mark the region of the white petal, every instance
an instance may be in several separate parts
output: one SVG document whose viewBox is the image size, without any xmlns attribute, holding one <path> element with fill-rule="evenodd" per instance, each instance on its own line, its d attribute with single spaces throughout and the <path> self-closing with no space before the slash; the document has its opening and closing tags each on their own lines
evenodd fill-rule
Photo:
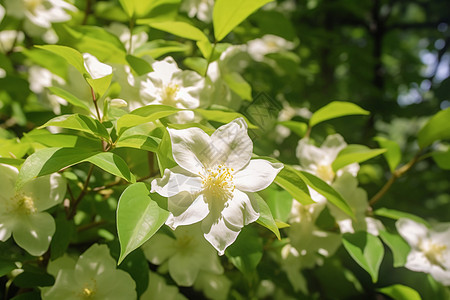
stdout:
<svg viewBox="0 0 450 300">
<path fill-rule="evenodd" d="M 226 248 L 233 243 L 236 239 L 241 229 L 240 227 L 237 227 L 227 222 L 221 217 L 218 219 L 214 218 L 212 215 L 208 215 L 202 222 L 202 228 L 205 237 L 208 241 L 219 253 L 219 255 L 223 255 Z"/>
<path fill-rule="evenodd" d="M 10 224 L 9 220 L 7 220 L 8 218 L 4 215 L 0 215 L 1 220 L 0 223 L 0 241 L 4 242 L 10 238 L 12 231 L 13 224 Z"/>
<path fill-rule="evenodd" d="M 174 246 L 175 240 L 167 235 L 163 234 L 157 233 L 148 241 L 141 247 L 146 257 L 151 263 L 159 265 L 161 264 L 174 254 L 176 252 L 176 248 Z"/>
<path fill-rule="evenodd" d="M 347 146 L 346 142 L 345 142 L 343 137 L 339 134 L 335 134 L 327 136 L 326 140 L 322 143 L 321 148 L 321 149 L 325 150 L 331 159 L 333 161 L 341 150 Z"/>
<path fill-rule="evenodd" d="M 101 78 L 106 76 L 112 74 L 112 67 L 106 64 L 102 63 L 94 56 L 88 53 L 84 53 L 83 55 L 84 61 L 84 65 L 86 69 L 92 78 L 95 79 Z"/>
<path fill-rule="evenodd" d="M 0 164 L 0 192 L 1 190 L 0 197 L 0 209 L 2 212 L 6 211 L 6 207 L 9 202 L 11 197 L 13 197 L 15 193 L 14 189 L 18 174 L 17 168 L 4 164 Z"/>
<path fill-rule="evenodd" d="M 32 255 L 39 256 L 46 252 L 50 244 L 51 239 L 55 231 L 55 223 L 53 217 L 47 213 L 38 213 L 34 214 L 28 215 L 20 219 L 20 223 L 18 222 L 13 231 L 13 236 L 16 243 L 22 248 Z"/>
<path fill-rule="evenodd" d="M 400 235 L 407 241 L 410 246 L 414 247 L 418 247 L 419 243 L 421 239 L 427 236 L 428 230 L 426 226 L 409 219 L 401 218 L 396 223 L 396 227 Z"/>
<path fill-rule="evenodd" d="M 204 167 L 209 168 L 211 165 L 211 161 L 214 157 L 211 147 L 212 144 L 211 139 L 204 131 L 196 127 L 178 130 L 168 128 L 172 143 L 172 150 L 174 159 L 177 163 L 180 166 L 186 170 L 195 174 L 202 172 Z"/>
<path fill-rule="evenodd" d="M 177 166 L 169 170 L 170 169 L 166 169 L 162 178 L 154 179 L 151 183 L 151 191 L 152 193 L 156 192 L 161 195 L 165 197 L 171 197 L 181 192 L 197 193 L 201 190 L 202 184 L 201 177 L 192 174 L 188 172 Z"/>
<path fill-rule="evenodd" d="M 37 211 L 43 211 L 60 203 L 63 201 L 66 191 L 66 183 L 64 179 L 60 174 L 55 173 L 53 174 L 39 177 L 24 185 L 22 190 L 24 194 L 29 196 L 32 198 Z"/>
<path fill-rule="evenodd" d="M 180 225 L 188 225 L 196 223 L 202 220 L 206 217 L 209 212 L 208 204 L 204 200 L 203 195 L 197 195 L 191 194 L 187 192 L 182 192 L 174 196 L 168 198 L 168 209 L 171 213 L 165 224 L 174 229 Z"/>
<path fill-rule="evenodd" d="M 431 265 L 430 273 L 433 278 L 437 281 L 441 283 L 445 286 L 450 286 L 450 270 L 445 270 L 438 266 L 434 265 L 432 267 Z"/>
<path fill-rule="evenodd" d="M 105 272 L 114 272 L 116 266 L 116 262 L 110 255 L 109 248 L 105 245 L 94 244 L 80 256 L 75 267 L 75 273 L 76 277 L 82 280 L 89 277 L 96 277 Z"/>
<path fill-rule="evenodd" d="M 218 128 L 211 136 L 212 143 L 211 148 L 212 156 L 215 160 L 215 164 L 225 164 L 227 167 L 239 170 L 247 165 L 251 157 L 253 149 L 253 144 L 247 133 L 247 124 L 243 118 L 239 118 Z"/>
<path fill-rule="evenodd" d="M 233 178 L 236 188 L 242 191 L 249 192 L 256 192 L 264 189 L 268 187 L 273 181 L 277 175 L 281 170 L 283 168 L 283 164 L 279 163 L 272 163 L 266 160 L 260 159 L 256 159 L 250 161 L 248 165 L 243 169 L 234 174 Z"/>
<path fill-rule="evenodd" d="M 169 272 L 171 276 L 174 280 L 179 286 L 192 286 L 199 272 L 199 262 L 191 257 L 180 253 L 175 255 L 169 259 Z"/>
<path fill-rule="evenodd" d="M 234 190 L 234 197 L 228 201 L 228 205 L 223 209 L 222 214 L 223 218 L 230 223 L 235 226 L 241 228 L 246 225 L 255 221 L 259 218 L 259 209 L 257 203 L 255 199 L 250 199 L 248 195 L 238 190 Z"/>
<path fill-rule="evenodd" d="M 424 254 L 424 253 L 420 252 L 416 250 L 412 249 L 409 254 L 407 258 L 407 263 L 406 261 L 405 267 L 413 271 L 424 272 L 429 273 L 431 266 L 431 264 Z"/>
<path fill-rule="evenodd" d="M 152 69 L 153 67 L 154 72 L 149 73 L 148 76 L 152 79 L 150 80 L 162 81 L 163 84 L 167 84 L 171 82 L 174 75 L 175 74 L 181 71 L 172 57 L 167 57 L 162 61 L 157 61 L 152 64 Z"/>
<path fill-rule="evenodd" d="M 318 165 L 328 165 L 333 162 L 326 159 L 327 155 L 325 151 L 309 143 L 309 138 L 304 138 L 299 141 L 296 151 L 296 155 L 299 160 L 302 167 L 303 168 L 308 171 L 315 171 L 314 167 Z"/>
</svg>

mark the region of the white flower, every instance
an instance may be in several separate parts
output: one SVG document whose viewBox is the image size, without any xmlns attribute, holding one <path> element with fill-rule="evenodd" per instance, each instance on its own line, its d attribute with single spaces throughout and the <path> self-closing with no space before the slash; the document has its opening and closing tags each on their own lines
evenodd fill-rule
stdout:
<svg viewBox="0 0 450 300">
<path fill-rule="evenodd" d="M 15 190 L 15 185 L 18 175 L 18 170 L 14 167 L 2 164 L 0 164 L 0 241 L 6 241 L 12 234 L 16 243 L 32 255 L 37 256 L 44 254 L 47 250 L 55 230 L 55 223 L 53 217 L 48 213 L 43 211 L 62 202 L 64 196 L 66 191 L 66 184 L 63 178 L 59 174 L 55 174 L 39 177 L 26 184 L 19 190 Z"/>
<path fill-rule="evenodd" d="M 183 11 L 187 12 L 188 16 L 191 18 L 195 17 L 195 16 L 200 20 L 207 23 L 210 23 L 212 19 L 213 10 L 214 4 L 214 0 L 184 0 L 180 6 L 180 10 Z"/>
<path fill-rule="evenodd" d="M 424 225 L 409 219 L 402 219 L 396 221 L 396 226 L 399 233 L 408 243 L 411 247 L 405 267 L 414 271 L 429 273 L 436 280 L 447 286 L 450 285 L 450 223 L 439 223 L 430 230 Z"/>
<path fill-rule="evenodd" d="M 66 11 L 77 11 L 76 7 L 62 0 L 5 0 L 5 4 L 7 13 L 8 14 L 19 19 L 24 19 L 24 28 L 27 33 L 33 36 L 39 36 L 51 29 L 52 23 L 63 22 L 70 20 L 72 18 Z"/>
<path fill-rule="evenodd" d="M 351 173 L 346 172 L 339 176 L 332 185 L 332 186 L 346 201 L 355 215 L 355 220 L 352 220 L 349 216 L 333 205 L 329 205 L 330 212 L 334 217 L 340 228 L 341 233 L 352 233 L 363 230 L 368 232 L 373 235 L 378 236 L 379 234 L 379 230 L 384 229 L 383 224 L 378 220 L 366 216 L 369 206 L 367 194 L 365 190 L 358 187 L 358 181 Z"/>
<path fill-rule="evenodd" d="M 154 180 L 152 184 L 152 191 L 168 198 L 168 208 L 171 214 L 165 223 L 174 229 L 180 225 L 187 225 L 202 221 L 202 229 L 205 237 L 222 255 L 227 247 L 234 242 L 243 226 L 257 220 L 259 216 L 257 203 L 252 193 L 262 190 L 269 186 L 282 168 L 282 164 L 269 162 L 262 159 L 250 160 L 252 153 L 253 144 L 247 133 L 247 125 L 241 117 L 228 124 L 221 126 L 210 136 L 198 128 L 191 128 L 180 130 L 168 129 L 171 137 L 173 156 L 179 166 L 165 171 L 163 178 Z"/>
<path fill-rule="evenodd" d="M 131 50 L 130 47 L 130 31 L 129 27 L 117 22 L 112 22 L 107 29 L 110 32 L 117 36 L 124 45 L 126 50 L 133 54 L 135 49 L 143 45 L 148 40 L 148 36 L 146 32 L 142 31 L 138 33 L 133 34 L 131 38 Z"/>
<path fill-rule="evenodd" d="M 23 32 L 22 31 L 8 30 L 1 30 L 0 33 L 0 52 L 5 53 L 12 51 L 15 44 L 19 44 L 20 43 L 24 40 L 25 36 Z"/>
<path fill-rule="evenodd" d="M 107 299 L 112 300 L 133 299 L 137 299 L 137 295 L 135 289 L 135 282 L 128 273 L 122 270 L 116 269 L 116 261 L 110 256 L 108 247 L 105 245 L 94 244 L 79 257 L 74 267 L 70 267 L 70 265 L 65 262 L 59 265 L 65 265 L 57 273 L 55 282 L 53 287 L 43 288 L 41 294 L 43 300 L 78 299 Z"/>
<path fill-rule="evenodd" d="M 261 38 L 249 41 L 248 43 L 248 53 L 252 56 L 255 61 L 262 61 L 265 55 L 271 53 L 279 52 L 287 50 L 290 50 L 294 48 L 294 43 L 286 40 L 285 39 L 275 35 L 267 34 Z"/>
<path fill-rule="evenodd" d="M 359 165 L 356 163 L 348 165 L 340 170 L 335 174 L 332 168 L 332 164 L 336 158 L 339 152 L 347 146 L 342 136 L 337 134 L 327 136 L 326 140 L 322 144 L 320 148 L 313 145 L 309 144 L 309 139 L 305 138 L 300 140 L 296 151 L 296 155 L 300 162 L 302 169 L 317 176 L 328 183 L 332 183 L 336 176 L 340 175 L 345 171 L 350 173 L 355 177 L 359 169 Z"/>
<path fill-rule="evenodd" d="M 216 251 L 205 240 L 202 235 L 200 224 L 196 224 L 191 226 L 179 227 L 174 231 L 175 239 L 165 234 L 157 233 L 148 241 L 143 246 L 144 253 L 147 259 L 154 264 L 162 264 L 167 262 L 170 275 L 179 286 L 192 286 L 198 275 L 201 270 L 210 272 L 215 274 L 219 274 L 223 273 L 223 269 L 218 258 Z"/>
<path fill-rule="evenodd" d="M 165 279 L 161 276 L 156 273 L 149 271 L 149 283 L 146 291 L 140 296 L 140 300 L 187 300 L 187 298 L 182 295 L 179 291 L 177 287 L 166 284 Z"/>
<path fill-rule="evenodd" d="M 231 281 L 224 275 L 215 274 L 206 272 L 200 272 L 198 277 L 194 285 L 194 289 L 203 291 L 204 295 L 209 299 L 220 300 L 224 300 L 228 299 L 228 295 L 231 285 Z"/>
<path fill-rule="evenodd" d="M 102 78 L 111 74 L 112 74 L 112 67 L 106 64 L 102 63 L 94 56 L 88 53 L 83 53 L 84 65 L 87 71 L 92 78 L 93 79 L 97 79 Z"/>
</svg>

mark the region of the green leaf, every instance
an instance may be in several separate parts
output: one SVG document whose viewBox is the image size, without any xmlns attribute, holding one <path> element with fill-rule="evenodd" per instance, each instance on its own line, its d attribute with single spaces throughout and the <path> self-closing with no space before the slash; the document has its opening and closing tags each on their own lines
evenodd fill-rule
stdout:
<svg viewBox="0 0 450 300">
<path fill-rule="evenodd" d="M 420 300 L 422 299 L 419 293 L 415 290 L 407 286 L 399 284 L 394 284 L 396 285 L 386 286 L 388 287 L 379 288 L 376 290 L 396 300 Z"/>
<path fill-rule="evenodd" d="M 109 141 L 110 139 L 109 134 L 104 125 L 97 120 L 87 116 L 78 114 L 71 115 L 64 115 L 56 117 L 37 128 L 43 128 L 49 126 L 56 126 L 64 128 L 77 130 L 89 133 L 102 139 Z"/>
<path fill-rule="evenodd" d="M 113 153 L 109 152 L 101 152 L 83 160 L 90 162 L 95 165 L 99 167 L 109 173 L 122 178 L 130 182 L 134 183 L 136 180 L 134 175 L 130 171 L 126 162 L 119 156 Z"/>
<path fill-rule="evenodd" d="M 281 121 L 283 122 L 278 122 L 278 124 L 282 125 L 288 128 L 295 133 L 300 137 L 304 137 L 307 131 L 308 127 L 308 125 L 307 124 L 303 122 L 291 121 Z"/>
<path fill-rule="evenodd" d="M 433 116 L 424 126 L 418 133 L 418 143 L 421 149 L 422 149 L 430 145 L 437 140 L 450 139 L 450 108 L 440 111 Z"/>
<path fill-rule="evenodd" d="M 13 261 L 9 261 L 1 260 L 0 263 L 0 277 L 2 277 L 9 273 L 10 272 L 15 269 L 17 269 L 17 267 Z"/>
<path fill-rule="evenodd" d="M 140 57 L 147 55 L 155 59 L 156 59 L 166 54 L 170 53 L 183 52 L 187 52 L 190 48 L 185 44 L 175 41 L 169 41 L 158 39 L 160 40 L 155 40 L 148 42 L 136 49 L 135 48 L 134 54 Z"/>
<path fill-rule="evenodd" d="M 309 193 L 308 188 L 299 172 L 290 166 L 284 164 L 284 167 L 279 173 L 275 179 L 274 182 L 288 192 L 296 200 L 304 205 L 312 204 L 316 202 L 311 199 Z"/>
<path fill-rule="evenodd" d="M 138 0 L 119 0 L 120 3 L 130 19 L 133 19 L 143 17 L 147 15 L 157 6 L 166 3 L 170 3 L 174 2 L 175 1 L 160 0 L 150 0 L 146 1 Z"/>
<path fill-rule="evenodd" d="M 143 19 L 138 21 L 138 24 L 144 24 L 148 25 L 153 28 L 184 38 L 191 40 L 197 41 L 208 40 L 207 36 L 199 29 L 188 23 L 180 21 L 173 21 L 155 22 L 152 20 Z"/>
<path fill-rule="evenodd" d="M 240 97 L 244 100 L 252 101 L 252 90 L 250 85 L 239 73 L 235 72 L 230 72 L 232 73 L 227 73 L 223 78 L 224 80 L 233 92 L 234 92 Z"/>
<path fill-rule="evenodd" d="M 391 250 L 393 254 L 393 267 L 400 267 L 405 265 L 408 255 L 411 249 L 409 245 L 402 237 L 397 234 L 390 233 L 384 230 L 379 230 L 380 237 L 383 241 Z"/>
<path fill-rule="evenodd" d="M 158 148 L 160 141 L 160 139 L 151 136 L 141 135 L 133 135 L 129 136 L 121 136 L 116 145 L 116 148 L 125 147 L 140 149 L 153 152 L 156 152 Z"/>
<path fill-rule="evenodd" d="M 61 133 L 53 134 L 46 130 L 34 130 L 29 133 L 24 134 L 25 139 L 26 139 L 32 143 L 38 143 L 46 147 L 74 147 L 78 148 L 89 149 L 92 151 L 102 151 L 102 143 L 100 140 L 92 138 L 87 138 L 87 137 Z"/>
<path fill-rule="evenodd" d="M 281 239 L 278 227 L 273 217 L 270 209 L 265 200 L 260 196 L 256 193 L 253 193 L 252 197 L 256 198 L 259 208 L 260 217 L 258 218 L 257 223 L 265 227 L 273 232 L 280 241 Z"/>
<path fill-rule="evenodd" d="M 72 48 L 66 46 L 54 45 L 44 45 L 42 46 L 35 46 L 35 47 L 49 51 L 60 56 L 65 59 L 68 63 L 74 67 L 85 77 L 90 77 L 84 65 L 84 60 L 82 54 L 78 51 Z"/>
<path fill-rule="evenodd" d="M 127 255 L 134 250 L 139 247 L 151 237 L 162 226 L 169 216 L 169 212 L 162 209 L 153 201 L 149 195 L 149 190 L 145 184 L 140 182 L 131 185 L 125 189 L 120 198 L 117 209 L 117 227 L 118 235 L 121 247 L 121 252 L 118 263 L 119 265 Z"/>
<path fill-rule="evenodd" d="M 450 149 L 449 149 L 445 151 L 434 152 L 431 154 L 433 159 L 440 168 L 444 170 L 450 170 Z"/>
<path fill-rule="evenodd" d="M 374 283 L 378 281 L 378 273 L 380 265 L 384 255 L 384 247 L 379 238 L 368 233 L 363 231 L 359 231 L 353 234 L 347 234 L 349 233 L 343 235 L 343 244 L 345 248 L 353 259 L 364 269 L 369 273 Z"/>
<path fill-rule="evenodd" d="M 263 245 L 262 241 L 254 227 L 247 226 L 242 229 L 235 242 L 227 248 L 225 254 L 234 265 L 243 273 L 247 275 L 254 271 L 261 260 L 263 253 Z"/>
<path fill-rule="evenodd" d="M 134 110 L 128 114 L 124 115 L 117 120 L 117 131 L 119 136 L 121 135 L 128 129 L 138 125 L 150 122 L 153 122 L 161 118 L 162 118 L 173 114 L 181 110 L 174 107 L 162 105 L 149 105 Z"/>
<path fill-rule="evenodd" d="M 312 188 L 325 197 L 326 199 L 352 218 L 354 219 L 355 215 L 347 203 L 337 191 L 325 182 L 319 178 L 307 172 L 303 171 L 298 171 L 298 173 L 305 183 Z"/>
<path fill-rule="evenodd" d="M 97 95 L 96 99 L 98 99 L 105 94 L 109 87 L 110 86 L 113 74 L 109 74 L 109 75 L 99 78 L 95 79 L 89 78 L 85 78 L 88 83 L 96 93 Z"/>
<path fill-rule="evenodd" d="M 217 42 L 221 41 L 226 36 L 237 26 L 243 21 L 251 14 L 258 9 L 273 0 L 216 0 L 215 3 L 213 13 L 213 17 L 214 35 Z"/>
<path fill-rule="evenodd" d="M 375 140 L 379 143 L 380 147 L 385 148 L 386 152 L 382 154 L 385 158 L 389 166 L 391 173 L 393 173 L 401 161 L 402 155 L 400 147 L 396 142 L 387 139 L 383 137 L 375 137 L 374 140 Z"/>
<path fill-rule="evenodd" d="M 51 52 L 40 49 L 34 48 L 29 49 L 23 48 L 25 49 L 21 49 L 21 53 L 25 54 L 29 58 L 31 59 L 33 63 L 37 64 L 47 69 L 56 75 L 66 80 L 67 80 L 67 64 L 66 60 L 62 57 L 56 56 Z"/>
<path fill-rule="evenodd" d="M 135 56 L 131 55 L 127 55 L 126 58 L 127 61 L 130 66 L 136 73 L 139 76 L 146 74 L 153 71 L 153 70 L 150 64 L 146 61 L 145 60 Z"/>
<path fill-rule="evenodd" d="M 163 135 L 157 151 L 157 155 L 159 170 L 160 170 L 161 178 L 164 174 L 164 169 L 169 169 L 177 165 L 175 162 L 173 158 L 172 152 L 172 148 L 170 136 L 167 130 L 164 127 L 164 133 Z"/>
<path fill-rule="evenodd" d="M 210 110 L 202 109 L 198 108 L 200 109 L 194 109 L 194 111 L 200 114 L 204 119 L 218 122 L 223 123 L 228 123 L 236 119 L 241 117 L 244 118 L 249 128 L 254 129 L 258 128 L 257 127 L 249 121 L 246 117 L 241 114 L 236 112 L 232 112 L 216 110 Z"/>
<path fill-rule="evenodd" d="M 286 191 L 282 189 L 278 189 L 275 185 L 271 185 L 266 189 L 262 191 L 258 192 L 265 200 L 270 209 L 275 220 L 281 224 L 281 222 L 287 222 L 292 206 L 293 201 L 293 197 Z M 277 223 L 278 228 L 282 228 L 278 225 Z"/>
<path fill-rule="evenodd" d="M 363 145 L 349 145 L 341 150 L 332 164 L 333 171 L 335 172 L 340 169 L 350 164 L 363 162 L 369 159 L 379 155 L 387 151 L 384 149 L 371 149 Z"/>
<path fill-rule="evenodd" d="M 208 63 L 206 59 L 205 58 L 197 57 L 187 57 L 183 62 L 184 65 L 200 74 L 205 74 Z"/>
<path fill-rule="evenodd" d="M 52 238 L 50 246 L 50 256 L 52 261 L 59 257 L 63 255 L 66 251 L 69 245 L 70 240 L 75 232 L 75 225 L 73 220 L 67 220 L 65 214 L 59 214 L 55 220 L 56 225 L 56 229 L 55 233 Z"/>
<path fill-rule="evenodd" d="M 363 109 L 357 105 L 353 103 L 349 102 L 338 101 L 334 101 L 321 108 L 313 114 L 309 122 L 309 126 L 312 127 L 324 121 L 344 116 L 353 115 L 369 115 L 368 111 Z"/>
<path fill-rule="evenodd" d="M 374 211 L 374 214 L 378 216 L 386 217 L 392 219 L 397 220 L 401 218 L 407 218 L 417 222 L 423 224 L 428 227 L 430 227 L 430 226 L 427 221 L 415 215 L 409 213 L 403 212 L 397 210 L 385 208 L 381 208 Z"/>
<path fill-rule="evenodd" d="M 57 87 L 49 87 L 47 88 L 51 91 L 50 92 L 62 98 L 68 102 L 76 107 L 82 108 L 83 109 L 88 112 L 90 112 L 90 109 L 86 102 L 78 98 L 64 89 Z"/>
</svg>

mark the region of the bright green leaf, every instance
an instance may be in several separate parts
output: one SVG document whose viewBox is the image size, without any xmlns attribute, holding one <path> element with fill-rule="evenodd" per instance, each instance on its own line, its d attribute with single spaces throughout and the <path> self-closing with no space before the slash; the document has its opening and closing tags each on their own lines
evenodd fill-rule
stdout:
<svg viewBox="0 0 450 300">
<path fill-rule="evenodd" d="M 2 277 L 9 273 L 10 272 L 15 269 L 17 269 L 17 267 L 13 261 L 9 261 L 1 260 L 0 263 L 0 277 Z"/>
<path fill-rule="evenodd" d="M 415 290 L 407 286 L 399 284 L 394 284 L 396 285 L 386 286 L 388 287 L 379 288 L 376 290 L 396 300 L 420 300 L 422 299 L 419 293 Z"/>
<path fill-rule="evenodd" d="M 148 42 L 136 49 L 135 48 L 134 54 L 139 57 L 146 55 L 156 59 L 164 55 L 169 53 L 184 52 L 188 51 L 189 49 L 188 45 L 175 41 L 169 41 L 158 39 L 160 40 L 155 40 Z"/>
<path fill-rule="evenodd" d="M 400 267 L 405 265 L 408 255 L 411 249 L 409 245 L 402 237 L 397 234 L 390 233 L 384 230 L 379 230 L 380 237 L 383 241 L 391 250 L 393 254 L 393 267 Z"/>
<path fill-rule="evenodd" d="M 221 41 L 226 36 L 237 26 L 243 21 L 251 14 L 261 7 L 273 0 L 216 0 L 215 3 L 213 13 L 213 17 L 214 35 L 217 42 Z"/>
<path fill-rule="evenodd" d="M 172 148 L 170 136 L 167 130 L 164 130 L 164 133 L 162 137 L 161 141 L 157 150 L 157 154 L 158 164 L 161 176 L 165 175 L 164 174 L 164 169 L 169 169 L 177 165 L 174 160 L 173 157 L 172 152 Z"/>
<path fill-rule="evenodd" d="M 291 121 L 281 121 L 283 122 L 278 122 L 278 124 L 282 125 L 288 128 L 295 133 L 301 138 L 305 136 L 306 132 L 307 132 L 308 126 L 307 124 L 303 122 Z"/>
<path fill-rule="evenodd" d="M 424 126 L 418 133 L 418 141 L 420 148 L 424 148 L 430 145 L 437 140 L 450 139 L 450 108 L 440 111 L 433 116 Z"/>
<path fill-rule="evenodd" d="M 82 108 L 83 109 L 88 112 L 90 112 L 90 109 L 86 102 L 78 98 L 69 92 L 61 88 L 57 87 L 49 87 L 50 92 L 62 98 L 68 102 L 76 107 Z"/>
<path fill-rule="evenodd" d="M 77 69 L 82 75 L 86 77 L 90 77 L 85 67 L 84 63 L 84 59 L 81 53 L 78 51 L 72 48 L 66 46 L 56 45 L 45 45 L 41 46 L 35 46 L 35 47 L 49 51 L 62 57 L 71 65 Z"/>
<path fill-rule="evenodd" d="M 101 138 L 107 141 L 110 139 L 108 132 L 102 123 L 97 120 L 87 116 L 78 114 L 71 115 L 64 115 L 56 117 L 43 124 L 38 128 L 43 128 L 49 126 L 56 126 L 64 128 L 77 130 L 89 133 L 93 135 Z"/>
<path fill-rule="evenodd" d="M 336 171 L 350 164 L 363 162 L 369 159 L 379 155 L 387 151 L 384 149 L 371 149 L 363 145 L 349 145 L 341 150 L 332 164 L 333 171 L 337 172 Z"/>
<path fill-rule="evenodd" d="M 105 94 L 111 83 L 112 78 L 113 74 L 109 74 L 109 75 L 99 78 L 95 79 L 89 78 L 85 78 L 88 83 L 96 93 L 97 95 L 97 99 L 98 99 Z"/>
<path fill-rule="evenodd" d="M 305 183 L 312 188 L 325 197 L 329 202 L 333 204 L 340 209 L 345 213 L 354 219 L 355 215 L 347 203 L 338 192 L 325 182 L 319 178 L 307 172 L 303 171 L 299 171 L 298 173 Z"/>
<path fill-rule="evenodd" d="M 139 24 L 144 24 L 148 25 L 153 28 L 170 33 L 177 36 L 191 40 L 197 41 L 208 40 L 207 36 L 199 29 L 188 23 L 180 21 L 174 21 L 154 22 L 150 20 L 143 19 L 138 21 Z"/>
<path fill-rule="evenodd" d="M 374 211 L 374 214 L 378 216 L 386 217 L 392 219 L 397 220 L 401 218 L 407 218 L 417 222 L 426 225 L 428 228 L 429 226 L 428 222 L 421 218 L 415 215 L 404 212 L 402 212 L 397 210 L 385 208 L 384 207 Z"/>
<path fill-rule="evenodd" d="M 363 109 L 357 105 L 353 103 L 349 102 L 338 101 L 334 101 L 321 108 L 313 114 L 309 122 L 309 126 L 312 127 L 324 121 L 344 116 L 353 115 L 369 115 L 368 111 Z"/>
<path fill-rule="evenodd" d="M 109 173 L 122 178 L 130 182 L 135 182 L 136 180 L 134 175 L 130 171 L 125 161 L 119 156 L 113 153 L 109 152 L 101 152 L 83 160 L 84 161 L 88 161 L 106 171 Z"/>
<path fill-rule="evenodd" d="M 131 252 L 142 245 L 145 242 L 162 226 L 169 216 L 169 212 L 162 209 L 158 206 L 156 202 L 151 199 L 148 188 L 145 184 L 140 182 L 129 186 L 125 189 L 120 198 L 117 209 L 117 227 L 118 235 L 121 247 L 121 252 L 118 263 L 120 264 L 125 257 Z"/>
<path fill-rule="evenodd" d="M 282 170 L 279 173 L 275 179 L 274 182 L 288 192 L 296 200 L 304 205 L 312 204 L 315 203 L 311 198 L 307 187 L 302 177 L 297 170 L 287 165 L 286 164 Z"/>
<path fill-rule="evenodd" d="M 46 147 L 75 147 L 81 149 L 89 149 L 93 151 L 102 151 L 102 143 L 100 140 L 92 138 L 87 138 L 87 137 L 61 133 L 53 134 L 46 130 L 34 130 L 29 133 L 24 135 L 27 140 L 33 143 L 37 143 L 42 145 Z"/>
<path fill-rule="evenodd" d="M 227 73 L 223 78 L 231 90 L 244 100 L 252 101 L 252 94 L 251 96 L 252 90 L 250 85 L 239 73 L 235 72 L 230 72 L 232 73 Z"/>
<path fill-rule="evenodd" d="M 433 159 L 440 168 L 444 170 L 450 170 L 450 149 L 446 150 L 448 151 L 437 152 L 433 152 L 432 155 L 432 157 Z"/>
<path fill-rule="evenodd" d="M 256 198 L 259 208 L 260 217 L 258 218 L 257 223 L 265 227 L 270 230 L 276 235 L 279 240 L 281 240 L 280 234 L 278 228 L 278 227 L 273 217 L 270 209 L 265 200 L 260 196 L 256 193 L 253 193 L 253 197 Z"/>
<path fill-rule="evenodd" d="M 153 152 L 156 152 L 158 148 L 159 142 L 160 144 L 160 139 L 151 136 L 141 135 L 133 135 L 129 136 L 122 136 L 118 141 L 115 148 L 126 147 L 140 149 Z"/>
<path fill-rule="evenodd" d="M 353 234 L 347 234 L 349 233 L 343 235 L 343 244 L 345 248 L 353 259 L 364 269 L 369 273 L 371 277 L 373 282 L 377 282 L 378 278 L 378 273 L 380 265 L 384 255 L 384 247 L 379 238 L 368 233 L 363 231 L 359 231 Z"/>
<path fill-rule="evenodd" d="M 126 58 L 127 61 L 130 66 L 136 73 L 139 76 L 146 74 L 153 71 L 153 70 L 150 64 L 146 61 L 145 60 L 135 56 L 131 55 L 127 55 Z"/>
<path fill-rule="evenodd" d="M 387 139 L 383 137 L 375 137 L 374 139 L 379 143 L 380 147 L 385 148 L 386 152 L 382 154 L 385 158 L 388 164 L 391 171 L 391 173 L 393 173 L 401 161 L 402 156 L 400 146 L 395 142 Z"/>
</svg>

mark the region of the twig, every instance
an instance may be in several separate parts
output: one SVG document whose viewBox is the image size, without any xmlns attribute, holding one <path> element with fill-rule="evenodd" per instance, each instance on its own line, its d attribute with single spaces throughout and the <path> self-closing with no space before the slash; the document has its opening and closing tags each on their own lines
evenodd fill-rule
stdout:
<svg viewBox="0 0 450 300">
<path fill-rule="evenodd" d="M 78 206 L 82 199 L 86 194 L 90 179 L 93 172 L 94 165 L 92 163 L 88 172 L 86 180 L 80 193 L 76 200 L 72 203 L 71 208 L 70 215 L 69 213 L 68 219 L 71 220 L 75 215 L 77 210 L 77 206 Z"/>
</svg>

